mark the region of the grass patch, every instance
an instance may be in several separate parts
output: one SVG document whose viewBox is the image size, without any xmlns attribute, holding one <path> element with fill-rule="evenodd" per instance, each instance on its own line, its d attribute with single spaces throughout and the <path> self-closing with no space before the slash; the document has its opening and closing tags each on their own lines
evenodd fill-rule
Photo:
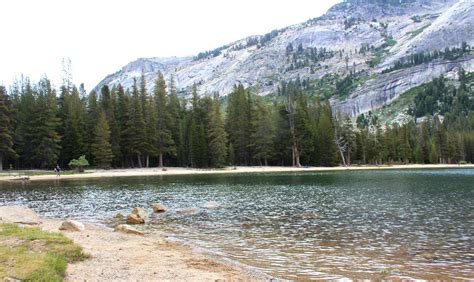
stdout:
<svg viewBox="0 0 474 282">
<path fill-rule="evenodd" d="M 59 233 L 47 232 L 37 228 L 22 227 L 12 224 L 0 224 L 0 280 L 4 280 L 7 277 L 23 280 L 42 281 L 62 281 L 67 267 L 67 263 L 83 260 L 88 257 L 83 251 L 81 247 L 73 243 L 73 241 Z"/>
<path fill-rule="evenodd" d="M 427 28 L 432 24 L 431 23 L 427 24 L 415 30 L 408 32 L 407 35 L 410 35 L 412 39 L 413 38 L 420 34 Z"/>
</svg>

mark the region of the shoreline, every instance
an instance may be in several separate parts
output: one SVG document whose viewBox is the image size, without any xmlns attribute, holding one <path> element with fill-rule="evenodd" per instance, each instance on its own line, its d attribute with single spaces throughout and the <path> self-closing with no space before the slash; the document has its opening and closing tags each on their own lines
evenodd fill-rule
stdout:
<svg viewBox="0 0 474 282">
<path fill-rule="evenodd" d="M 96 170 L 86 170 L 85 173 L 69 174 L 58 176 L 53 174 L 43 175 L 31 175 L 33 176 L 19 175 L 16 176 L 12 175 L 0 176 L 0 182 L 20 181 L 26 177 L 28 181 L 49 180 L 74 179 L 86 179 L 103 178 L 124 177 L 161 176 L 172 175 L 170 176 L 185 175 L 227 174 L 250 173 L 268 173 L 291 172 L 321 172 L 344 171 L 383 170 L 398 170 L 421 169 L 460 169 L 458 168 L 474 169 L 474 164 L 458 165 L 439 164 L 433 165 L 411 164 L 409 165 L 394 165 L 372 166 L 355 166 L 345 167 L 341 166 L 335 167 L 303 167 L 299 168 L 293 167 L 271 166 L 246 166 L 228 167 L 220 169 L 199 169 L 191 168 L 167 167 L 165 171 L 160 168 L 142 168 L 136 169 L 132 168 L 126 169 Z M 51 172 L 49 171 L 38 171 L 41 172 Z"/>
<path fill-rule="evenodd" d="M 105 225 L 93 222 L 81 221 L 84 227 L 83 231 L 70 231 L 60 230 L 60 226 L 66 219 L 60 219 L 40 217 L 34 212 L 25 206 L 5 206 L 0 209 L 3 214 L 0 223 L 12 223 L 26 228 L 33 227 L 38 227 L 44 231 L 61 233 L 83 248 L 84 252 L 91 257 L 84 260 L 68 263 L 65 275 L 64 281 L 129 281 L 133 280 L 144 281 L 267 281 L 272 278 L 249 267 L 222 258 L 216 257 L 191 245 L 181 243 L 167 238 L 167 234 L 158 231 L 154 232 L 147 232 L 143 235 L 127 234 L 115 231 Z"/>
</svg>

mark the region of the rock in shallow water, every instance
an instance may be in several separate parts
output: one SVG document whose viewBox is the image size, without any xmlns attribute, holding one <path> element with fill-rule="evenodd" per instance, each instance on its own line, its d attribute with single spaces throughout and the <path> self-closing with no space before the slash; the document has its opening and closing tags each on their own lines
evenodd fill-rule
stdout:
<svg viewBox="0 0 474 282">
<path fill-rule="evenodd" d="M 176 211 L 177 214 L 183 216 L 187 216 L 197 214 L 199 213 L 199 209 L 197 208 L 184 208 Z"/>
<path fill-rule="evenodd" d="M 210 202 L 206 202 L 203 206 L 203 208 L 209 209 L 213 209 L 218 208 L 220 207 L 220 203 L 219 203 L 215 201 L 208 201 Z"/>
<path fill-rule="evenodd" d="M 85 227 L 83 223 L 77 221 L 71 220 L 67 220 L 63 222 L 62 223 L 59 229 L 59 230 L 68 231 L 81 231 L 85 230 Z"/>
<path fill-rule="evenodd" d="M 143 224 L 148 217 L 148 214 L 145 209 L 136 207 L 132 211 L 132 213 L 127 216 L 127 223 L 132 224 Z"/>
<path fill-rule="evenodd" d="M 164 212 L 166 211 L 166 207 L 159 203 L 156 203 L 152 205 L 153 211 L 156 213 Z"/>
</svg>

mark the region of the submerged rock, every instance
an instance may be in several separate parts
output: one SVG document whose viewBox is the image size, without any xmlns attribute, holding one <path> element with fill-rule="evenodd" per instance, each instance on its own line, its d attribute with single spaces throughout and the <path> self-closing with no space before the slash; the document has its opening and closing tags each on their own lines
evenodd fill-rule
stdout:
<svg viewBox="0 0 474 282">
<path fill-rule="evenodd" d="M 215 201 L 208 201 L 210 202 L 206 202 L 203 206 L 203 208 L 209 209 L 213 209 L 218 208 L 220 207 L 220 203 L 219 203 Z"/>
<path fill-rule="evenodd" d="M 178 215 L 185 216 L 193 215 L 199 213 L 199 209 L 197 208 L 184 208 L 177 211 L 177 213 Z"/>
<path fill-rule="evenodd" d="M 77 221 L 71 220 L 67 220 L 63 222 L 62 223 L 59 229 L 59 230 L 68 231 L 81 231 L 85 230 L 85 227 L 83 223 Z"/>
<path fill-rule="evenodd" d="M 152 205 L 153 210 L 155 213 L 159 213 L 164 212 L 166 211 L 166 207 L 163 205 L 159 203 L 156 203 Z"/>
<path fill-rule="evenodd" d="M 144 235 L 144 232 L 138 230 L 130 226 L 123 224 L 115 227 L 114 231 L 129 234 Z"/>
<path fill-rule="evenodd" d="M 145 209 L 136 207 L 132 211 L 132 213 L 127 216 L 127 223 L 134 224 L 143 224 L 148 217 L 148 214 Z"/>
</svg>

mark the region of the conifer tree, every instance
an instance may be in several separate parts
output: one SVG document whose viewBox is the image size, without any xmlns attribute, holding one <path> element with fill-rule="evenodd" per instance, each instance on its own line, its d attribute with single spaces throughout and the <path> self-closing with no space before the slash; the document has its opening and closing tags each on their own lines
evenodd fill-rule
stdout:
<svg viewBox="0 0 474 282">
<path fill-rule="evenodd" d="M 138 167 L 142 168 L 142 156 L 146 149 L 145 121 L 144 121 L 142 108 L 141 101 L 137 84 L 136 79 L 134 79 L 133 92 L 131 99 L 131 105 L 129 109 L 129 119 L 125 129 L 128 141 L 129 142 L 128 147 L 131 154 L 136 156 Z"/>
<path fill-rule="evenodd" d="M 110 130 L 108 125 L 106 115 L 102 109 L 99 113 L 99 115 L 96 126 L 94 130 L 94 133 L 92 147 L 92 157 L 93 155 L 95 165 L 102 168 L 109 168 L 113 158 L 112 147 L 110 143 Z"/>
<path fill-rule="evenodd" d="M 170 156 L 172 160 L 175 159 L 174 164 L 177 165 L 185 165 L 186 161 L 186 157 L 185 142 L 184 138 L 185 132 L 184 112 L 186 111 L 185 107 L 185 103 L 183 103 L 184 109 L 182 106 L 179 98 L 177 93 L 176 84 L 174 77 L 175 76 L 171 76 L 169 84 L 169 103 L 170 125 L 169 127 L 171 132 L 172 138 L 176 148 L 176 157 Z"/>
<path fill-rule="evenodd" d="M 211 167 L 224 167 L 227 157 L 227 134 L 225 131 L 224 123 L 222 117 L 220 109 L 220 104 L 219 99 L 217 94 L 215 98 L 214 98 L 212 110 L 210 114 L 209 137 L 209 151 L 211 155 Z"/>
<path fill-rule="evenodd" d="M 170 129 L 171 117 L 169 112 L 168 103 L 168 98 L 166 90 L 166 83 L 164 77 L 161 72 L 159 72 L 154 87 L 154 97 L 156 104 L 156 108 L 157 116 L 156 120 L 157 142 L 157 152 L 159 157 L 158 166 L 163 168 L 164 162 L 164 158 L 163 160 L 165 154 L 175 154 L 176 150 L 175 146 Z"/>
<path fill-rule="evenodd" d="M 36 91 L 37 98 L 36 105 L 35 118 L 31 121 L 33 129 L 31 139 L 32 148 L 31 152 L 31 160 L 32 164 L 42 168 L 53 167 L 56 165 L 59 158 L 60 150 L 60 136 L 56 130 L 59 128 L 60 121 L 57 115 L 57 98 L 54 89 L 52 89 L 50 81 L 46 78 L 42 78 L 38 84 Z"/>
<path fill-rule="evenodd" d="M 320 159 L 321 165 L 326 166 L 334 166 L 337 162 L 337 150 L 336 146 L 335 141 L 334 129 L 332 121 L 332 115 L 330 106 L 327 104 L 322 107 L 321 112 L 318 123 L 318 131 L 320 137 L 319 140 L 321 148 L 320 151 L 321 155 Z"/>
<path fill-rule="evenodd" d="M 12 130 L 10 122 L 11 111 L 11 103 L 7 94 L 6 88 L 0 85 L 0 171 L 4 170 L 3 169 L 3 161 L 6 156 L 10 157 L 17 156 L 13 148 L 13 141 Z"/>
<path fill-rule="evenodd" d="M 116 96 L 115 91 L 111 91 L 107 85 L 104 85 L 101 89 L 101 93 L 99 101 L 102 109 L 104 111 L 110 131 L 110 137 L 111 135 L 110 141 L 112 148 L 112 152 L 114 156 L 114 163 L 119 163 L 121 157 L 120 136 L 119 126 L 117 122 L 116 115 Z"/>
<path fill-rule="evenodd" d="M 252 122 L 255 130 L 251 136 L 252 144 L 249 144 L 252 146 L 254 153 L 253 158 L 258 161 L 260 165 L 268 166 L 268 161 L 275 155 L 274 149 L 275 127 L 270 110 L 263 102 L 261 99 L 256 99 L 256 109 L 253 121 Z"/>
<path fill-rule="evenodd" d="M 122 162 L 122 166 L 127 166 L 127 158 L 131 156 L 131 152 L 129 148 L 131 141 L 133 131 L 128 129 L 130 117 L 131 107 L 130 95 L 124 91 L 124 90 L 120 83 L 117 87 L 117 105 L 116 114 L 117 126 L 119 130 L 119 143 Z"/>
<path fill-rule="evenodd" d="M 62 98 L 63 98 L 61 111 L 62 119 L 61 128 L 62 126 L 61 151 L 61 162 L 63 165 L 68 164 L 71 159 L 74 159 L 86 153 L 87 149 L 86 142 L 86 107 L 83 100 L 80 97 L 79 91 L 74 85 L 70 91 L 63 91 Z M 66 89 L 63 85 L 62 89 Z"/>
<path fill-rule="evenodd" d="M 100 111 L 100 109 L 97 98 L 97 94 L 96 91 L 92 91 L 89 95 L 88 97 L 87 104 L 87 122 L 86 126 L 87 132 L 87 151 L 86 158 L 93 161 L 92 150 L 93 138 L 95 129 L 99 115 Z"/>
</svg>

